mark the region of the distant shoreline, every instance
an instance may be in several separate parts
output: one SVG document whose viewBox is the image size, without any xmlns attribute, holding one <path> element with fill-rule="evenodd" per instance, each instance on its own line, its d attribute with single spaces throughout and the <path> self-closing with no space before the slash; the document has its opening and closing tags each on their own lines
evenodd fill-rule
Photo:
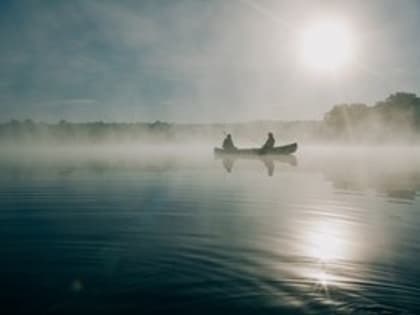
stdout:
<svg viewBox="0 0 420 315">
<path fill-rule="evenodd" d="M 35 122 L 29 118 L 23 121 L 13 120 L 0 124 L 0 142 L 25 143 L 41 142 L 62 143 L 69 143 L 140 142 L 149 143 L 203 141 L 218 143 L 225 133 L 231 133 L 235 140 L 246 141 L 252 143 L 261 143 L 267 132 L 272 131 L 279 141 L 317 142 L 370 143 L 420 143 L 420 98 L 413 93 L 397 92 L 371 106 L 359 103 L 335 105 L 330 111 L 325 114 L 323 120 L 286 121 L 273 119 L 226 123 L 172 123 L 160 121 L 150 122 L 106 122 L 100 121 L 79 123 L 62 120 L 57 123 L 49 123 Z"/>
</svg>

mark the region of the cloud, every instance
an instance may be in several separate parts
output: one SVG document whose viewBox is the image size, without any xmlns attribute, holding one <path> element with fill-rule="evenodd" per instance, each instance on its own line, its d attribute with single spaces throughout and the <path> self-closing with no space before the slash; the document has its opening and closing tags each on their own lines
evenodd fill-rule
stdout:
<svg viewBox="0 0 420 315">
<path fill-rule="evenodd" d="M 390 38 L 385 36 L 387 28 L 387 16 L 392 10 L 385 5 L 354 3 L 345 5 L 341 2 L 334 2 L 333 9 L 363 21 L 371 19 L 370 24 L 385 27 L 380 33 L 365 32 L 373 48 L 388 48 L 383 54 L 371 53 L 367 67 L 352 68 L 351 75 L 329 80 L 321 80 L 307 75 L 297 62 L 296 33 L 307 17 L 323 10 L 318 1 L 226 1 L 79 1 L 68 2 L 60 1 L 48 2 L 38 1 L 13 4 L 1 13 L 0 42 L 0 88 L 2 92 L 0 108 L 5 116 L 27 116 L 35 113 L 38 117 L 63 118 L 64 114 L 75 119 L 94 119 L 203 121 L 265 119 L 299 119 L 318 118 L 335 103 L 346 102 L 351 95 L 358 101 L 370 102 L 390 93 L 389 88 L 410 84 L 414 88 L 419 79 L 400 61 Z M 59 100 L 96 100 L 79 113 L 80 108 L 75 105 L 71 111 L 68 103 Z M 410 17 L 410 24 L 401 23 L 408 39 L 414 37 L 416 25 Z M 54 104 L 55 108 L 66 107 L 62 111 L 48 112 L 43 104 Z M 410 5 L 401 6 L 401 11 L 414 10 Z M 419 52 L 420 48 L 411 46 L 410 50 Z M 399 27 L 393 27 L 395 34 L 399 34 Z M 412 67 L 419 62 L 410 59 Z M 379 79 L 371 73 L 380 73 Z M 88 104 L 74 102 L 81 106 Z"/>
</svg>

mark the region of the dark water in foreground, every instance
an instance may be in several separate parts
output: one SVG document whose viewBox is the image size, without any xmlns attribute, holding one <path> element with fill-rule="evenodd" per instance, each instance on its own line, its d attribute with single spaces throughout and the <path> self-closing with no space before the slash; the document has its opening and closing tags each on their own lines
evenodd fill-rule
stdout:
<svg viewBox="0 0 420 315">
<path fill-rule="evenodd" d="M 296 159 L 268 160 L 215 160 L 211 152 L 185 154 L 169 152 L 108 155 L 104 153 L 75 154 L 71 156 L 66 152 L 51 154 L 23 154 L 18 158 L 9 152 L 0 158 L 0 268 L 2 313 L 43 314 L 350 314 L 420 314 L 420 154 L 419 150 L 380 149 L 363 152 L 355 149 L 302 149 Z"/>
</svg>

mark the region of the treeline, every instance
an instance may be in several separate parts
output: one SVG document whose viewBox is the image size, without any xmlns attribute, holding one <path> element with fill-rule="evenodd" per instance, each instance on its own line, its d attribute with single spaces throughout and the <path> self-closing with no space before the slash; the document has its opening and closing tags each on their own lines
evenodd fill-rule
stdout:
<svg viewBox="0 0 420 315">
<path fill-rule="evenodd" d="M 13 120 L 6 123 L 0 124 L 0 141 L 12 143 L 112 143 L 131 142 L 154 143 L 194 141 L 198 142 L 207 141 L 214 143 L 220 142 L 225 133 L 230 132 L 239 143 L 260 144 L 265 140 L 266 133 L 270 131 L 274 133 L 278 142 L 288 141 L 311 142 L 342 142 L 367 143 L 402 142 L 409 143 L 418 142 L 420 138 L 420 98 L 411 93 L 398 92 L 371 106 L 364 104 L 342 104 L 334 106 L 330 111 L 326 113 L 322 121 L 259 121 L 239 123 L 201 124 L 176 124 L 157 121 L 153 123 L 109 123 L 101 122 L 75 123 L 62 120 L 56 124 L 51 124 L 33 121 L 29 119 L 22 121 Z"/>
<path fill-rule="evenodd" d="M 140 141 L 166 141 L 171 140 L 171 131 L 172 125 L 162 122 L 157 121 L 153 123 L 106 123 L 101 121 L 95 122 L 79 123 L 75 123 L 62 120 L 57 124 L 51 124 L 39 122 L 35 122 L 30 119 L 22 121 L 13 120 L 0 125 L 0 141 L 7 142 L 29 143 L 33 142 L 64 143 L 90 143 Z"/>
<path fill-rule="evenodd" d="M 396 141 L 413 142 L 418 141 L 420 133 L 420 99 L 417 95 L 412 93 L 399 92 L 389 96 L 383 101 L 379 101 L 375 105 L 371 106 L 359 103 L 353 104 L 343 104 L 334 106 L 330 111 L 325 114 L 323 122 L 323 136 L 327 139 L 350 142 L 381 142 Z"/>
<path fill-rule="evenodd" d="M 11 143 L 73 143 L 120 143 L 137 142 L 149 144 L 171 142 L 179 143 L 186 142 L 206 142 L 219 143 L 227 132 L 234 134 L 234 139 L 242 143 L 258 144 L 264 142 L 267 132 L 271 131 L 278 135 L 279 140 L 291 141 L 297 139 L 310 141 L 320 128 L 320 122 L 303 122 L 259 121 L 240 123 L 194 124 L 176 124 L 157 121 L 153 123 L 106 123 L 101 121 L 97 122 L 78 123 L 68 122 L 63 120 L 56 124 L 38 123 L 28 119 L 23 121 L 14 120 L 0 125 L 0 141 Z"/>
</svg>

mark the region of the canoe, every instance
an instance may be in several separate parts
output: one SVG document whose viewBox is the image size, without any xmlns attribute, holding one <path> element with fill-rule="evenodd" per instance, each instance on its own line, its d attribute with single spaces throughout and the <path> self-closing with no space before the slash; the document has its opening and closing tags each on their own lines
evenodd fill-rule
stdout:
<svg viewBox="0 0 420 315">
<path fill-rule="evenodd" d="M 214 148 L 214 153 L 216 154 L 231 155 L 260 155 L 258 156 L 265 155 L 285 155 L 292 154 L 296 152 L 298 147 L 297 143 L 293 143 L 287 145 L 275 147 L 269 150 L 265 151 L 263 151 L 259 148 L 239 149 L 229 150 L 225 150 L 221 148 Z"/>
</svg>

